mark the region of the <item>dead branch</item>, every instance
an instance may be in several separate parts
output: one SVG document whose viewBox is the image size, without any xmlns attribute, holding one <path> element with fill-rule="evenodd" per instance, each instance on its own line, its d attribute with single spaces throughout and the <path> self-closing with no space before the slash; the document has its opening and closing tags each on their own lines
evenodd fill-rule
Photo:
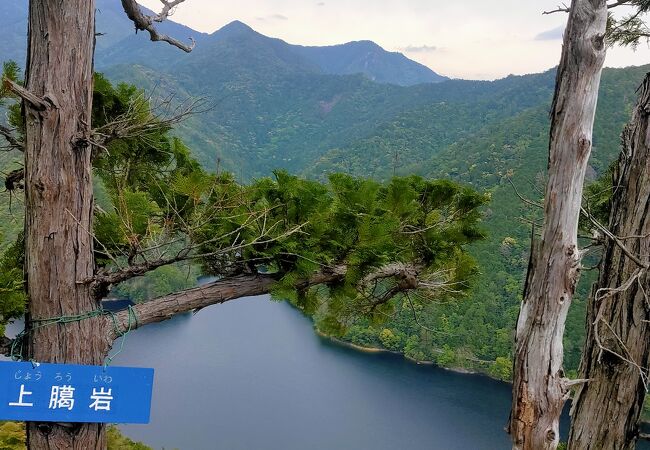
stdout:
<svg viewBox="0 0 650 450">
<path fill-rule="evenodd" d="M 650 261 L 643 261 L 639 256 L 634 254 L 625 244 L 622 239 L 612 233 L 607 227 L 603 225 L 588 211 L 583 207 L 581 207 L 582 214 L 586 216 L 596 227 L 600 231 L 606 236 L 610 239 L 622 250 L 624 254 L 628 257 L 640 267 L 646 269 L 650 269 Z"/>
<path fill-rule="evenodd" d="M 570 12 L 570 7 L 564 3 L 560 6 L 559 6 L 554 10 L 545 11 L 541 14 L 546 15 L 562 12 L 566 13 Z M 631 4 L 631 0 L 618 0 L 606 6 L 609 9 L 628 4 L 627 5 Z"/>
<path fill-rule="evenodd" d="M 0 336 L 0 354 L 6 356 L 10 356 L 13 340 L 5 336 Z"/>
<path fill-rule="evenodd" d="M 44 111 L 56 105 L 56 102 L 50 97 L 41 98 L 8 78 L 4 78 L 3 81 L 4 88 L 18 96 L 33 108 L 38 111 Z"/>
<path fill-rule="evenodd" d="M 606 6 L 610 9 L 620 6 L 624 5 L 628 5 L 632 4 L 632 1 L 630 0 L 618 0 Z"/>
<path fill-rule="evenodd" d="M 12 192 L 18 189 L 23 189 L 23 182 L 25 173 L 24 172 L 24 168 L 20 168 L 13 171 L 8 174 L 5 179 L 5 187 L 8 191 Z"/>
<path fill-rule="evenodd" d="M 420 323 L 415 307 L 409 294 L 407 292 L 406 297 L 413 316 L 413 318 L 416 324 L 423 329 L 430 332 L 437 333 L 441 333 L 437 330 L 435 330 L 428 327 Z"/>
<path fill-rule="evenodd" d="M 507 178 L 507 179 L 513 189 L 515 193 L 520 199 L 523 202 L 531 206 L 533 206 L 542 209 L 544 208 L 542 204 L 526 198 L 522 195 L 521 195 L 510 177 Z"/>
<path fill-rule="evenodd" d="M 5 126 L 0 125 L 0 136 L 4 137 L 8 144 L 7 146 L 2 146 L 3 150 L 9 151 L 13 150 L 17 150 L 24 153 L 24 145 L 14 134 L 15 130 L 13 130 Z"/>
<path fill-rule="evenodd" d="M 110 272 L 101 271 L 93 280 L 94 288 L 100 297 L 104 296 L 105 292 L 112 286 L 136 277 L 144 275 L 149 272 L 158 268 L 187 260 L 189 251 L 185 249 L 178 253 L 175 257 L 162 258 L 146 262 L 131 265 L 127 267 Z"/>
<path fill-rule="evenodd" d="M 573 379 L 563 378 L 562 381 L 563 388 L 567 391 L 569 391 L 572 387 L 577 386 L 588 383 L 591 380 L 587 379 Z"/>
<path fill-rule="evenodd" d="M 542 13 L 543 15 L 547 15 L 555 13 L 562 12 L 568 13 L 570 11 L 570 7 L 563 3 L 562 5 L 557 7 L 555 10 L 543 11 Z"/>
<path fill-rule="evenodd" d="M 127 111 L 102 126 L 92 129 L 92 143 L 97 147 L 104 149 L 112 142 L 119 139 L 137 139 L 145 141 L 158 134 L 166 131 L 188 118 L 189 116 L 206 112 L 210 109 L 205 98 L 201 97 L 193 99 L 180 103 L 176 103 L 172 95 L 154 102 L 152 98 L 141 94 L 130 103 Z M 142 105 L 150 105 L 151 112 L 146 119 L 142 119 L 141 109 Z"/>
<path fill-rule="evenodd" d="M 628 237 L 621 238 L 616 236 L 605 226 L 598 221 L 588 209 L 581 207 L 581 214 L 589 220 L 597 229 L 599 231 L 612 240 L 623 252 L 627 256 L 635 262 L 639 266 L 646 269 L 650 268 L 650 261 L 643 261 L 639 256 L 634 254 L 625 244 L 622 240 L 630 238 Z M 541 204 L 532 200 L 528 199 L 521 195 L 510 178 L 507 178 L 517 196 L 519 197 L 521 201 L 529 205 L 539 208 L 544 208 Z M 597 236 L 590 238 L 600 243 L 601 239 L 600 240 Z"/>
<path fill-rule="evenodd" d="M 164 6 L 162 12 L 154 16 L 146 15 L 143 13 L 140 5 L 134 0 L 122 0 L 122 5 L 128 17 L 135 24 L 136 31 L 148 31 L 151 41 L 161 41 L 166 42 L 188 53 L 192 51 L 196 44 L 193 38 L 190 37 L 190 45 L 184 44 L 176 39 L 158 32 L 154 25 L 154 22 L 163 22 L 171 13 L 173 8 L 186 0 L 175 0 L 169 1 L 165 0 L 161 0 Z"/>
<path fill-rule="evenodd" d="M 182 3 L 186 0 L 173 0 L 171 1 L 161 0 L 164 6 L 162 11 L 158 15 L 154 17 L 154 21 L 161 22 L 165 20 L 168 16 L 172 15 L 172 9 L 181 3 Z"/>
<path fill-rule="evenodd" d="M 628 349 L 625 344 L 612 327 L 604 318 L 604 308 L 606 304 L 604 300 L 617 294 L 625 292 L 633 286 L 635 282 L 639 281 L 639 286 L 646 298 L 646 302 L 648 302 L 647 296 L 641 285 L 640 280 L 647 269 L 639 268 L 622 286 L 611 288 L 601 288 L 597 290 L 594 296 L 595 303 L 599 305 L 596 317 L 593 323 L 594 331 L 594 339 L 599 352 L 597 359 L 600 363 L 603 353 L 608 353 L 613 355 L 633 366 L 639 371 L 641 379 L 647 391 L 648 389 L 648 376 L 645 369 L 639 364 L 633 360 Z M 623 355 L 611 348 L 604 345 L 599 325 L 603 323 L 615 339 L 618 345 L 626 356 Z"/>
</svg>

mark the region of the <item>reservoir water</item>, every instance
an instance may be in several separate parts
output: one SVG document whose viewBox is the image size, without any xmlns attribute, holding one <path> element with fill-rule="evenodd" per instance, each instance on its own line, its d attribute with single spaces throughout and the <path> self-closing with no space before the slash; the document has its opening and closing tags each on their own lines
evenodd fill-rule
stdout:
<svg viewBox="0 0 650 450">
<path fill-rule="evenodd" d="M 202 310 L 195 316 L 188 314 L 129 333 L 123 347 L 117 341 L 113 352 L 123 348 L 112 363 L 116 365 L 156 368 L 151 421 L 149 425 L 119 425 L 124 433 L 157 449 L 205 450 L 498 450 L 511 448 L 504 430 L 510 406 L 510 386 L 483 376 L 455 373 L 431 366 L 414 364 L 397 355 L 382 353 L 368 354 L 319 337 L 313 331 L 311 321 L 289 305 L 270 301 L 267 295 L 242 299 Z M 13 336 L 23 328 L 21 321 L 8 326 L 7 335 Z M 568 417 L 566 413 L 560 426 L 564 436 L 568 429 Z M 650 450 L 649 442 L 637 443 L 637 450 Z"/>
<path fill-rule="evenodd" d="M 315 334 L 310 320 L 287 304 L 272 302 L 262 295 L 204 309 L 194 316 L 186 315 L 130 333 L 121 352 L 112 364 L 156 368 L 151 424 L 147 425 L 123 425 L 119 427 L 129 436 L 159 449 L 280 450 L 491 450 L 510 448 L 504 430 L 510 405 L 510 386 L 482 376 L 458 374 L 430 366 L 414 364 L 397 355 L 364 353 L 334 343 Z"/>
</svg>

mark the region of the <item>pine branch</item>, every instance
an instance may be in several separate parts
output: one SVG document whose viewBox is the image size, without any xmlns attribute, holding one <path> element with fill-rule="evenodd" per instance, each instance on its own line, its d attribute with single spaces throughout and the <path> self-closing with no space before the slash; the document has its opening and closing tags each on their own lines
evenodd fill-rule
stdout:
<svg viewBox="0 0 650 450">
<path fill-rule="evenodd" d="M 244 297 L 259 295 L 268 293 L 274 281 L 274 276 L 257 274 L 258 275 L 243 275 L 219 280 L 212 283 L 165 296 L 143 303 L 136 305 L 132 308 L 135 319 L 134 324 L 130 311 L 126 310 L 116 314 L 115 318 L 116 322 L 111 339 L 115 339 L 125 332 L 150 324 L 170 319 L 176 315 L 213 305 Z"/>
</svg>

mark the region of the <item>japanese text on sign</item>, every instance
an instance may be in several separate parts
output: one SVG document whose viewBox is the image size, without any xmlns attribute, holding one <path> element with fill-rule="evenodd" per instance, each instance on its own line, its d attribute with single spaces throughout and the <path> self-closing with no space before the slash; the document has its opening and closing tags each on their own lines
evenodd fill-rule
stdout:
<svg viewBox="0 0 650 450">
<path fill-rule="evenodd" d="M 153 369 L 51 364 L 35 364 L 24 362 L 0 362 L 0 420 L 72 422 L 148 423 L 149 419 L 153 380 Z"/>
</svg>

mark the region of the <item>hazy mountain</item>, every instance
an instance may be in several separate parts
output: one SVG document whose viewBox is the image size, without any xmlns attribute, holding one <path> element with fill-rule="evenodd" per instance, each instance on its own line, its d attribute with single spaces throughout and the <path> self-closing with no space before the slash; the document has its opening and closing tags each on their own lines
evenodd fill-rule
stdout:
<svg viewBox="0 0 650 450">
<path fill-rule="evenodd" d="M 2 61 L 13 60 L 23 64 L 25 60 L 26 49 L 27 11 L 27 1 L 23 0 L 5 0 L 0 7 L 0 28 L 2 31 L 2 39 L 0 39 L 0 54 Z"/>
<path fill-rule="evenodd" d="M 119 0 L 99 0 L 97 4 L 98 9 L 97 20 L 97 31 L 107 33 L 97 38 L 97 49 L 95 57 L 96 65 L 99 70 L 117 64 L 144 64 L 153 68 L 159 68 L 166 67 L 171 62 L 181 60 L 187 55 L 180 50 L 165 43 L 152 43 L 148 33 L 144 32 L 135 33 L 134 25 L 126 16 Z M 191 37 L 200 45 L 207 34 L 196 31 L 170 19 L 156 25 L 160 32 L 189 43 Z"/>
<path fill-rule="evenodd" d="M 372 41 L 359 41 L 333 46 L 313 47 L 294 46 L 295 51 L 318 65 L 325 73 L 334 74 L 351 74 L 362 73 L 372 80 L 381 83 L 388 83 L 407 86 L 423 83 L 432 83 L 444 81 L 448 78 L 439 75 L 427 67 L 411 60 L 400 53 L 394 52 L 388 52 Z"/>
<path fill-rule="evenodd" d="M 149 42 L 148 34 L 142 33 L 136 35 L 134 25 L 126 16 L 119 0 L 96 0 L 96 26 L 98 34 L 96 40 L 96 55 L 99 60 L 106 54 L 123 55 L 128 55 L 133 48 L 132 41 L 140 43 Z M 11 59 L 17 61 L 20 65 L 24 65 L 26 54 L 26 41 L 28 4 L 27 0 L 4 0 L 0 7 L 0 27 L 3 37 L 0 41 L 0 58 L 4 61 Z M 182 25 L 167 21 L 160 25 L 160 30 L 183 39 L 192 36 L 199 39 L 202 34 Z M 150 45 L 148 58 L 154 61 L 159 49 Z"/>
<path fill-rule="evenodd" d="M 209 36 L 170 20 L 156 25 L 161 32 L 182 40 L 196 39 L 198 49 L 205 40 L 209 40 L 211 48 L 217 52 L 212 57 L 219 56 L 214 44 L 219 41 L 236 40 L 243 42 L 242 50 L 253 52 L 263 49 L 273 48 L 281 59 L 293 60 L 294 65 L 304 65 L 315 72 L 344 75 L 353 74 L 362 74 L 374 81 L 399 85 L 408 85 L 441 81 L 445 79 L 428 68 L 407 58 L 403 54 L 387 52 L 372 41 L 364 41 L 326 47 L 302 47 L 264 36 L 241 22 L 234 21 Z M 190 57 L 179 53 L 178 49 L 163 45 L 151 45 L 147 33 L 135 33 L 135 28 L 126 16 L 119 0 L 97 0 L 97 39 L 96 65 L 100 69 L 118 64 L 135 63 L 158 69 L 169 66 Z M 27 0 L 8 0 L 2 3 L 2 14 L 0 18 L 0 27 L 3 31 L 3 39 L 0 43 L 0 58 L 17 60 L 22 65 L 25 59 Z M 242 56 L 254 57 L 250 54 Z"/>
</svg>

